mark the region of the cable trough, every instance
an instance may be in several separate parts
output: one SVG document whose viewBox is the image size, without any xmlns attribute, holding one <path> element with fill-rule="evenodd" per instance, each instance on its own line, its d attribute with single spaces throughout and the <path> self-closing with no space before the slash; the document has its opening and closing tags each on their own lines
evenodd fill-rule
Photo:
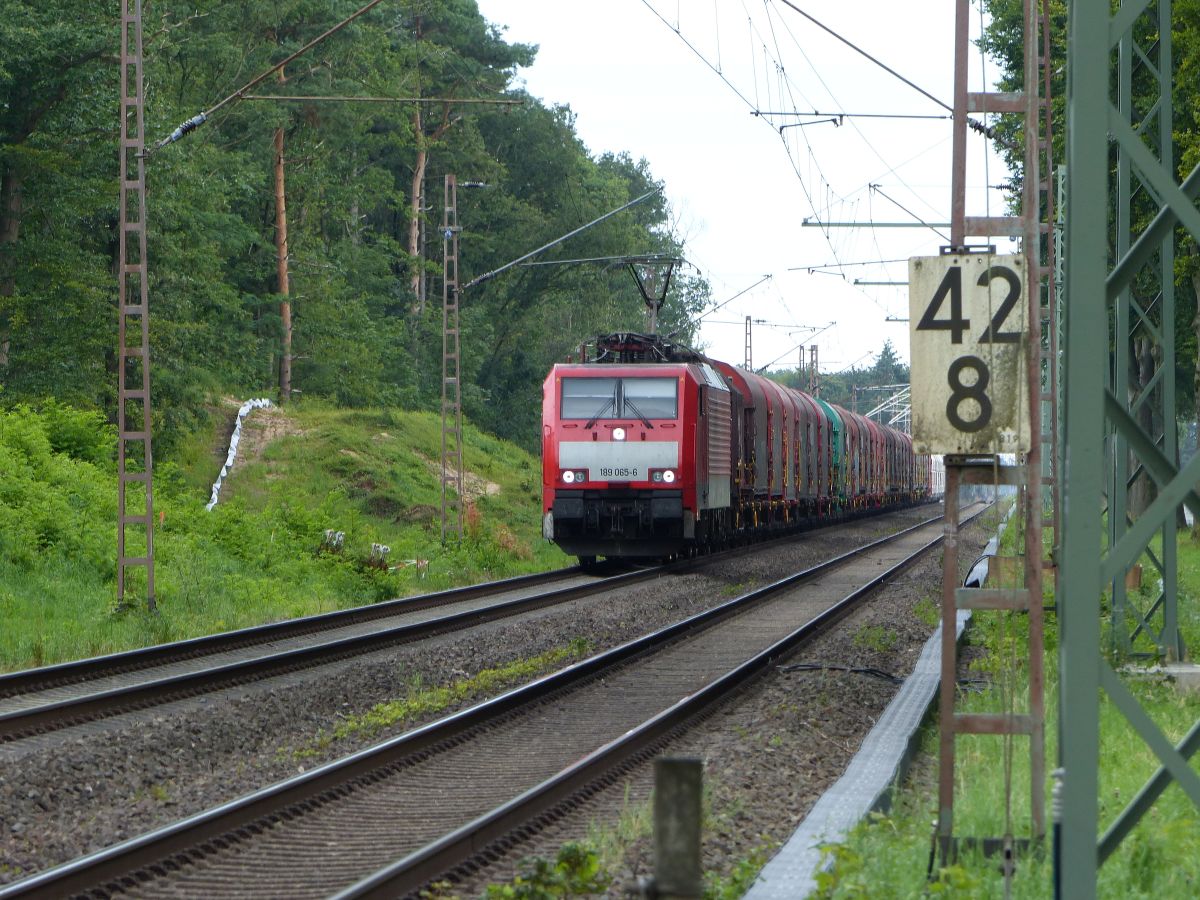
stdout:
<svg viewBox="0 0 1200 900">
<path fill-rule="evenodd" d="M 616 776 L 613 771 L 649 755 L 694 715 L 824 626 L 941 540 L 938 518 L 782 580 L 447 718 L 170 826 L 11 885 L 0 897 L 124 891 L 143 896 L 397 896 L 416 889 L 488 848 L 536 828 Z"/>
</svg>

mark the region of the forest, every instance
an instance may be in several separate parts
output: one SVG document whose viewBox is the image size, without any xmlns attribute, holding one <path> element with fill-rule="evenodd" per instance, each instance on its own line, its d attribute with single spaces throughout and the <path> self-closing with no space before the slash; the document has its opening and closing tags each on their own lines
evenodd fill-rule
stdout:
<svg viewBox="0 0 1200 900">
<path fill-rule="evenodd" d="M 1194 88 L 1200 69 L 1200 2 L 1196 0 L 1173 0 L 1171 50 L 1174 75 L 1172 83 L 1172 146 L 1166 150 L 1174 159 L 1177 178 L 1182 182 L 1200 162 L 1200 101 Z M 1179 417 L 1194 423 L 1200 389 L 1200 250 L 1183 229 L 1176 230 L 1174 265 L 1175 353 L 1171 375 L 1176 383 Z M 1143 311 L 1134 325 L 1126 354 L 1130 389 L 1140 393 L 1160 392 L 1163 386 L 1154 371 L 1164 363 L 1156 336 L 1162 328 L 1161 287 L 1149 265 L 1134 282 L 1133 298 Z M 989 19 L 978 45 L 1001 69 L 995 87 L 1003 92 L 1022 89 L 1024 57 L 1021 0 L 985 0 L 983 7 Z M 1067 36 L 1068 4 L 1063 0 L 1050 0 L 1051 55 L 1062 62 L 1052 70 L 1050 91 L 1054 110 L 1053 155 L 1056 163 L 1066 157 Z M 1158 86 L 1154 64 L 1141 57 L 1131 62 L 1128 108 L 1122 111 L 1150 135 L 1149 124 L 1159 107 Z M 1015 176 L 1009 186 L 1011 196 L 1019 199 L 1022 180 L 1023 138 L 1020 117 L 1010 115 L 998 116 L 995 145 Z M 1135 166 L 1127 233 L 1136 236 L 1148 225 L 1160 208 L 1152 190 L 1142 189 Z M 1159 45 L 1154 29 L 1144 21 L 1137 36 L 1144 46 Z M 1110 189 L 1115 192 L 1118 171 L 1116 151 L 1110 145 Z M 1144 404 L 1140 415 L 1145 426 L 1160 432 L 1162 421 L 1151 421 L 1150 404 Z M 1110 222 L 1114 253 L 1117 245 L 1119 225 L 1115 220 Z M 1097 314 L 1107 314 L 1098 300 Z M 1111 358 L 1116 356 L 1114 347 L 1109 348 Z"/>
<path fill-rule="evenodd" d="M 522 90 L 518 73 L 536 58 L 537 46 L 509 42 L 470 0 L 394 0 L 377 6 L 242 98 L 224 105 L 201 128 L 146 158 L 155 447 L 166 453 L 202 421 L 216 396 L 278 395 L 283 331 L 276 253 L 275 142 L 282 144 L 286 182 L 292 390 L 344 406 L 438 410 L 441 396 L 443 183 L 447 173 L 457 176 L 461 284 L 497 268 L 666 183 L 632 148 L 595 154 L 579 139 L 570 106 L 548 107 Z M 0 0 L 0 345 L 0 405 L 43 404 L 48 398 L 115 419 L 117 318 L 119 9 L 80 0 Z M 621 256 L 687 256 L 662 191 L 648 199 L 462 294 L 461 349 L 464 414 L 479 427 L 533 450 L 537 442 L 540 383 L 547 369 L 601 332 L 645 328 L 645 306 Z M 362 0 L 249 2 L 149 0 L 145 3 L 146 140 L 151 146 L 360 8 Z M 1195 410 L 1200 254 L 1183 241 L 1176 259 L 1176 374 L 1183 416 Z M 1200 64 L 1199 18 L 1176 15 L 1176 160 L 1183 175 L 1200 160 L 1200 108 L 1188 77 Z M 1020 2 L 987 0 L 990 21 L 980 45 L 1000 67 L 1000 89 L 1021 87 Z M 677 268 L 659 326 L 694 344 L 696 319 L 709 303 L 709 285 L 687 265 Z M 822 376 L 825 396 L 850 407 L 857 387 L 903 382 L 908 376 L 887 347 L 870 369 Z M 1152 340 L 1138 333 L 1129 352 L 1131 383 L 1148 389 L 1154 366 Z M 1000 117 L 998 143 L 1020 181 L 1020 131 L 1012 117 Z M 1055 54 L 1064 54 L 1066 6 L 1054 0 Z M 1135 197 L 1136 226 L 1153 214 L 1152 197 Z M 1053 88 L 1060 111 L 1066 86 L 1060 69 Z"/>
<path fill-rule="evenodd" d="M 547 107 L 516 84 L 518 69 L 533 62 L 537 47 L 507 41 L 470 0 L 399 0 L 377 6 L 178 142 L 146 157 L 153 398 L 156 449 L 166 453 L 204 418 L 214 396 L 278 395 L 282 328 L 276 254 L 275 149 L 278 134 L 284 148 L 293 393 L 351 407 L 440 408 L 442 348 L 442 209 L 445 175 L 480 187 L 458 189 L 459 283 L 491 271 L 664 184 L 631 152 L 593 154 L 578 138 L 570 107 Z M 0 281 L 0 405 L 39 404 L 50 398 L 115 419 L 117 325 L 119 12 L 115 5 L 59 0 L 8 2 L 0 18 Z M 612 257 L 684 253 L 661 192 L 540 255 L 536 262 L 600 261 L 515 267 L 462 293 L 461 348 L 464 414 L 479 427 L 531 449 L 537 440 L 541 381 L 550 366 L 602 331 L 645 328 L 645 306 L 627 267 Z M 247 2 L 150 0 L 144 4 L 145 139 L 152 146 L 184 121 L 209 108 L 358 9 L 362 0 Z M 676 271 L 659 326 L 665 331 L 685 326 L 708 302 L 705 281 L 685 267 Z"/>
</svg>

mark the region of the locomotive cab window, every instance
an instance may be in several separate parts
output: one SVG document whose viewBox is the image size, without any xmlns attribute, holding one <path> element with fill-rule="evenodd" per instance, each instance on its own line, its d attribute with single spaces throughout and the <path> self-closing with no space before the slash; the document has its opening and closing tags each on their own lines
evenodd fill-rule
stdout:
<svg viewBox="0 0 1200 900">
<path fill-rule="evenodd" d="M 673 377 L 593 377 L 589 378 L 563 377 L 562 382 L 562 418 L 567 419 L 619 419 L 628 418 L 653 419 L 674 419 L 677 415 L 677 379 Z"/>
</svg>

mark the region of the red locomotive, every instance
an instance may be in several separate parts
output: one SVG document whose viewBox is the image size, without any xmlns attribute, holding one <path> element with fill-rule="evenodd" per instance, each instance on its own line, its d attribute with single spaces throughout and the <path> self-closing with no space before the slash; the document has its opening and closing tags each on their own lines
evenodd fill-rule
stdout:
<svg viewBox="0 0 1200 900">
<path fill-rule="evenodd" d="M 932 468 L 929 456 L 914 457 L 910 436 L 821 400 L 650 334 L 619 333 L 599 338 L 593 362 L 555 365 L 543 387 L 543 534 L 586 565 L 604 557 L 664 557 L 777 533 L 808 523 L 932 499 Z"/>
</svg>

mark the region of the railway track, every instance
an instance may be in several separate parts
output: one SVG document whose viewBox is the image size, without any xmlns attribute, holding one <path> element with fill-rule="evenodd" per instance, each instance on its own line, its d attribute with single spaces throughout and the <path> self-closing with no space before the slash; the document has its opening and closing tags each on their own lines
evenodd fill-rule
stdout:
<svg viewBox="0 0 1200 900">
<path fill-rule="evenodd" d="M 238 895 L 243 896 L 394 896 L 411 891 L 478 852 L 596 790 L 627 766 L 648 755 L 693 715 L 824 626 L 940 540 L 940 517 L 792 576 L 465 711 L 248 796 L 2 889 L 0 896 L 55 896 L 89 890 L 121 890 L 148 896 Z"/>
<path fill-rule="evenodd" d="M 573 567 L 474 585 L 126 652 L 0 675 L 0 746 L 100 720 L 348 659 L 367 653 L 625 587 L 772 546 L 774 541 L 628 572 L 607 564 L 589 572 Z"/>
<path fill-rule="evenodd" d="M 571 567 L 266 625 L 112 655 L 0 675 L 0 744 L 283 674 L 330 663 L 457 628 L 501 618 L 657 577 L 662 571 L 656 568 L 611 575 L 588 574 Z"/>
</svg>

